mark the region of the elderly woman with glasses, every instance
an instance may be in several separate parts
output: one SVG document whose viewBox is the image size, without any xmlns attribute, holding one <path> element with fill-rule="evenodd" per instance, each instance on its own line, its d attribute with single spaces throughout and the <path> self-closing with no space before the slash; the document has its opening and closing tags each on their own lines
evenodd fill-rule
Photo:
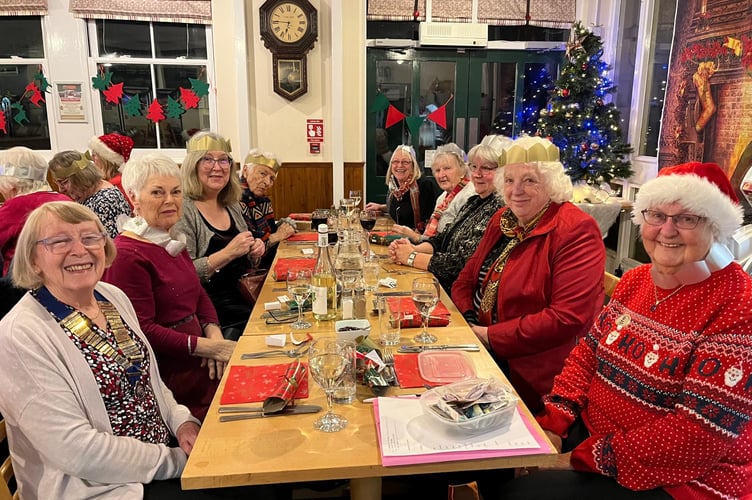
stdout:
<svg viewBox="0 0 752 500">
<path fill-rule="evenodd" d="M 49 162 L 49 169 L 60 192 L 69 196 L 74 200 L 91 209 L 100 219 L 104 225 L 109 236 L 113 239 L 118 233 L 117 219 L 121 216 L 129 217 L 131 213 L 131 207 L 122 192 L 112 184 L 103 178 L 103 174 L 95 165 L 87 153 L 83 154 L 76 151 L 65 151 L 56 154 Z"/>
<path fill-rule="evenodd" d="M 752 490 L 752 357 L 752 280 L 734 260 L 725 243 L 742 222 L 742 211 L 733 188 L 724 171 L 716 164 L 694 162 L 661 169 L 658 177 L 643 184 L 636 198 L 631 220 L 637 225 L 650 262 L 626 272 L 586 336 L 575 347 L 545 400 L 545 410 L 537 419 L 559 450 L 558 470 L 537 471 L 504 486 L 504 499 L 550 499 L 550 491 L 566 491 L 579 498 L 745 498 Z"/>
<path fill-rule="evenodd" d="M 215 393 L 226 364 L 229 360 L 236 343 L 223 338 L 215 309 L 206 291 L 201 285 L 186 247 L 183 236 L 176 233 L 174 227 L 181 215 L 183 203 L 180 172 L 174 161 L 161 154 L 147 154 L 126 163 L 122 175 L 122 183 L 133 203 L 135 216 L 124 223 L 122 233 L 114 240 L 119 254 L 105 274 L 104 279 L 122 289 L 130 298 L 136 311 L 141 327 L 157 354 L 163 379 L 178 401 L 188 407 L 196 418 L 203 420 Z"/>
<path fill-rule="evenodd" d="M 370 202 L 365 205 L 364 210 L 388 213 L 395 223 L 415 230 L 419 233 L 423 232 L 434 208 L 436 200 L 441 192 L 434 178 L 422 176 L 421 169 L 416 159 L 415 152 L 411 146 L 403 145 L 397 147 L 392 156 L 385 180 L 389 190 L 386 204 L 381 204 Z"/>
<path fill-rule="evenodd" d="M 187 153 L 181 167 L 184 200 L 182 217 L 175 228 L 187 237 L 187 248 L 199 277 L 216 309 L 226 337 L 235 339 L 241 334 L 253 308 L 238 291 L 238 279 L 251 267 L 256 267 L 265 251 L 265 245 L 263 241 L 254 237 L 243 216 L 240 202 L 241 190 L 237 167 L 231 156 L 230 142 L 218 134 L 208 131 L 201 131 L 192 136 L 187 145 Z"/>
<path fill-rule="evenodd" d="M 99 281 L 103 272 L 115 257 L 115 248 L 97 215 L 78 203 L 54 201 L 40 206 L 30 214 L 18 240 L 13 276 L 16 285 L 31 290 L 0 322 L 0 409 L 6 421 L 16 478 L 22 498 L 142 498 L 145 483 L 179 477 L 199 431 L 199 423 L 184 406 L 179 405 L 161 380 L 154 352 L 139 326 L 138 319 L 126 295 L 116 287 Z"/>
<path fill-rule="evenodd" d="M 542 408 L 541 398 L 549 391 L 567 356 L 579 337 L 585 334 L 603 303 L 604 289 L 605 251 L 598 226 L 594 219 L 568 201 L 572 193 L 572 183 L 558 160 L 559 150 L 549 141 L 541 138 L 523 137 L 516 140 L 501 153 L 501 166 L 494 179 L 506 205 L 492 217 L 478 247 L 459 275 L 451 290 L 452 299 L 471 325 L 476 335 L 494 356 L 527 406 L 534 412 Z"/>
<path fill-rule="evenodd" d="M 406 226 L 400 225 L 394 225 L 392 230 L 405 236 L 412 242 L 416 244 L 433 236 L 445 230 L 456 218 L 459 212 L 470 197 L 476 194 L 474 186 L 469 178 L 465 154 L 454 142 L 438 147 L 431 164 L 432 175 L 443 191 L 436 201 L 434 210 L 422 234 Z"/>
<path fill-rule="evenodd" d="M 468 258 L 476 249 L 492 215 L 501 207 L 502 203 L 496 192 L 493 181 L 498 165 L 498 152 L 490 147 L 483 145 L 477 145 L 469 151 L 471 185 L 475 194 L 469 198 L 457 215 L 453 224 L 449 225 L 445 230 L 417 245 L 412 244 L 408 239 L 398 239 L 389 245 L 389 254 L 393 262 L 421 269 L 428 270 L 434 274 L 448 293 Z"/>
</svg>

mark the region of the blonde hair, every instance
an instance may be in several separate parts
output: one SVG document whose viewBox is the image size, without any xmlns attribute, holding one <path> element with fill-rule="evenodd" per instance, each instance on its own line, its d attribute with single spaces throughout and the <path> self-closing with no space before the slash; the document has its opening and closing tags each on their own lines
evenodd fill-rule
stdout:
<svg viewBox="0 0 752 500">
<path fill-rule="evenodd" d="M 74 150 L 70 150 L 57 153 L 49 162 L 49 169 L 52 175 L 56 180 L 61 179 L 68 179 L 72 188 L 85 192 L 91 190 L 103 180 L 103 174 L 94 164 L 94 163 L 83 154 Z M 71 174 L 65 175 L 61 173 L 67 171 L 74 163 L 82 161 L 85 161 L 85 166 Z"/>
<path fill-rule="evenodd" d="M 401 145 L 396 147 L 390 159 L 389 166 L 386 173 L 385 182 L 389 187 L 392 175 L 392 162 L 399 151 L 400 152 L 409 154 L 413 164 L 413 171 L 411 177 L 411 181 L 416 181 L 421 177 L 422 173 L 416 158 L 415 150 L 410 145 Z"/>
<path fill-rule="evenodd" d="M 13 261 L 12 281 L 18 287 L 26 289 L 36 289 L 44 284 L 40 275 L 33 270 L 34 256 L 44 220 L 47 215 L 52 215 L 64 222 L 72 224 L 79 224 L 85 222 L 94 222 L 101 233 L 105 234 L 105 266 L 109 267 L 116 257 L 116 247 L 108 235 L 101 221 L 95 213 L 87 207 L 72 201 L 59 201 L 45 203 L 30 213 L 19 236 Z"/>
<path fill-rule="evenodd" d="M 197 133 L 192 136 L 188 143 L 186 155 L 181 165 L 181 172 L 183 193 L 185 197 L 195 200 L 201 200 L 205 197 L 204 187 L 198 177 L 198 167 L 201 160 L 209 150 L 202 149 L 193 149 L 194 145 L 206 143 L 226 144 L 223 151 L 227 153 L 231 163 L 229 179 L 228 184 L 218 193 L 218 201 L 223 206 L 228 206 L 240 201 L 242 191 L 238 174 L 238 167 L 231 156 L 229 148 L 229 142 L 220 135 L 206 130 Z"/>
</svg>

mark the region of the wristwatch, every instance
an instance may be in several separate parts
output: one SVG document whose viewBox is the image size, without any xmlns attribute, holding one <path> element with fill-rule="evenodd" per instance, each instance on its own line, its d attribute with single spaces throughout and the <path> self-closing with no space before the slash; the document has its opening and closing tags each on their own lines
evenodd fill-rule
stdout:
<svg viewBox="0 0 752 500">
<path fill-rule="evenodd" d="M 417 255 L 417 252 L 414 251 L 410 253 L 406 261 L 406 265 L 410 267 L 413 267 L 415 259 Z"/>
</svg>

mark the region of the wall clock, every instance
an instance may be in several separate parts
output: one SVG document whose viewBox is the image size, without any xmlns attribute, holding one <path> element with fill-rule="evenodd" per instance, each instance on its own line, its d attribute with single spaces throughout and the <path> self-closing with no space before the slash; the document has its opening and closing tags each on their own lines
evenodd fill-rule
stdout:
<svg viewBox="0 0 752 500">
<path fill-rule="evenodd" d="M 296 99 L 307 92 L 307 79 L 306 54 L 313 48 L 318 36 L 318 14 L 316 8 L 307 0 L 266 0 L 259 9 L 260 21 L 260 34 L 265 46 L 273 54 L 273 84 L 275 93 L 291 101 Z"/>
</svg>

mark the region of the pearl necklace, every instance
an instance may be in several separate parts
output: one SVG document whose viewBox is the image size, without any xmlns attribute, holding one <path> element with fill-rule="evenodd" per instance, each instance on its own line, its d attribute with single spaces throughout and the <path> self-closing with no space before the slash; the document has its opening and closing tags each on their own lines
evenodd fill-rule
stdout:
<svg viewBox="0 0 752 500">
<path fill-rule="evenodd" d="M 654 289 L 655 303 L 650 308 L 651 312 L 655 312 L 659 305 L 673 296 L 683 289 L 685 285 L 680 286 L 670 293 L 665 297 L 661 299 L 658 298 L 657 285 L 654 285 Z"/>
</svg>

